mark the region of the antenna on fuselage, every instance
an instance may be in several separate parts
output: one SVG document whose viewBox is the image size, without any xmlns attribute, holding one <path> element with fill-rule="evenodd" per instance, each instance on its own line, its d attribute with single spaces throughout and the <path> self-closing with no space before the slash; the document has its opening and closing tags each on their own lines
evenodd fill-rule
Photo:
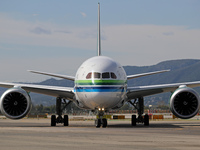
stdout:
<svg viewBox="0 0 200 150">
<path fill-rule="evenodd" d="M 101 42 L 100 29 L 100 3 L 98 3 L 98 39 L 97 43 L 98 47 L 98 56 L 101 56 Z"/>
</svg>

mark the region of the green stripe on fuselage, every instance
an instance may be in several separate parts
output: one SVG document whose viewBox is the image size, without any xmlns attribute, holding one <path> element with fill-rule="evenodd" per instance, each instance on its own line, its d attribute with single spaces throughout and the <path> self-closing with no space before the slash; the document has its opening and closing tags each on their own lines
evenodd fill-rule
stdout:
<svg viewBox="0 0 200 150">
<path fill-rule="evenodd" d="M 75 83 L 77 85 L 123 85 L 127 83 L 127 81 L 125 80 L 76 80 Z"/>
</svg>

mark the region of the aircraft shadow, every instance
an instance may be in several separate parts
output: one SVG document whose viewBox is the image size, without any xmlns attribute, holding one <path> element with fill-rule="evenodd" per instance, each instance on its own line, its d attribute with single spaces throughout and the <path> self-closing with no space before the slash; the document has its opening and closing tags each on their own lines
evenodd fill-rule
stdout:
<svg viewBox="0 0 200 150">
<path fill-rule="evenodd" d="M 150 124 L 149 126 L 145 126 L 142 124 L 138 124 L 135 126 L 133 126 L 129 124 L 111 124 L 113 125 L 108 125 L 108 128 L 181 128 L 181 126 L 180 125 L 168 124 Z"/>
<path fill-rule="evenodd" d="M 145 126 L 142 124 L 138 124 L 135 126 L 130 125 L 132 124 L 112 124 L 110 125 L 108 124 L 109 129 L 110 128 L 177 128 L 192 127 L 200 127 L 200 122 L 186 122 L 188 121 L 184 122 L 172 122 L 168 121 L 170 122 L 158 122 L 154 123 L 154 122 L 152 123 L 150 122 L 149 126 Z"/>
<path fill-rule="evenodd" d="M 171 121 L 167 122 L 150 122 L 149 126 L 145 126 L 142 124 L 138 124 L 135 126 L 131 126 L 131 123 L 127 123 L 110 122 L 110 124 L 108 120 L 108 124 L 107 128 L 183 128 L 184 126 L 187 127 L 200 127 L 200 122 L 188 122 L 190 121 L 182 122 L 175 122 Z M 14 122 L 16 121 L 9 122 L 5 122 L 0 120 L 0 127 L 36 127 L 42 127 L 46 128 L 51 127 L 50 124 L 51 123 L 47 123 L 29 122 L 30 123 L 24 122 Z M 81 127 L 90 128 L 95 128 L 95 127 L 94 123 L 88 122 L 90 123 L 81 123 L 81 120 L 80 123 L 75 123 L 72 121 L 73 122 L 69 122 L 69 129 L 70 127 L 77 128 Z M 66 127 L 61 124 L 57 124 L 56 127 L 60 128 L 62 127 Z"/>
</svg>

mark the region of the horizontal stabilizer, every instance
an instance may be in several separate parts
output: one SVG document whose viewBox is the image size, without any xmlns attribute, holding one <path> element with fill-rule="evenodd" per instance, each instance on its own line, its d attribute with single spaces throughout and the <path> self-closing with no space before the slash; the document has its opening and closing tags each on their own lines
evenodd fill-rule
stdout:
<svg viewBox="0 0 200 150">
<path fill-rule="evenodd" d="M 55 77 L 60 78 L 61 78 L 74 81 L 75 79 L 75 77 L 63 75 L 56 74 L 44 72 L 37 71 L 29 70 L 27 71 L 38 74 L 46 75 Z"/>
<path fill-rule="evenodd" d="M 162 71 L 158 71 L 145 73 L 132 75 L 127 76 L 127 78 L 128 80 L 140 77 L 151 75 L 155 74 L 162 73 L 170 71 L 171 70 L 160 70 Z"/>
</svg>

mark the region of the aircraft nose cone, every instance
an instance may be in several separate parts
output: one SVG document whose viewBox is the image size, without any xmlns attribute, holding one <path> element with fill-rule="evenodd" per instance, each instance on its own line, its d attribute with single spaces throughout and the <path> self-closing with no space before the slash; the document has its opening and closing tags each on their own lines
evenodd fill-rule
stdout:
<svg viewBox="0 0 200 150">
<path fill-rule="evenodd" d="M 85 103 L 84 104 L 88 107 L 92 109 L 99 108 L 99 107 L 102 108 L 110 108 L 118 104 L 122 99 L 121 94 L 114 92 L 115 93 L 111 92 L 88 92 L 84 94 L 84 96 L 85 98 L 81 100 Z"/>
</svg>

